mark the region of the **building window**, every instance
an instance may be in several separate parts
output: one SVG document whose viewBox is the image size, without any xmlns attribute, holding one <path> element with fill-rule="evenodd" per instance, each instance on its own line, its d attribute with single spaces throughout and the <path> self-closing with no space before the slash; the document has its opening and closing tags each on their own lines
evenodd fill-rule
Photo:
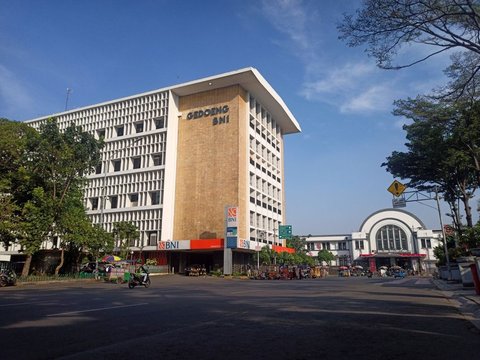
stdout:
<svg viewBox="0 0 480 360">
<path fill-rule="evenodd" d="M 117 172 L 121 170 L 121 160 L 115 160 L 111 163 L 113 163 L 113 167 L 115 172 Z"/>
<path fill-rule="evenodd" d="M 426 249 L 430 249 L 432 248 L 431 243 L 431 239 L 420 238 L 422 239 L 420 239 L 421 243 L 421 248 Z"/>
<path fill-rule="evenodd" d="M 164 116 L 162 116 L 160 117 L 155 119 L 155 125 L 156 129 L 160 129 L 165 127 L 165 120 Z"/>
<path fill-rule="evenodd" d="M 115 196 L 110 196 L 110 200 L 111 208 L 114 209 L 118 207 L 118 196 L 114 195 Z"/>
<path fill-rule="evenodd" d="M 148 235 L 148 245 L 151 246 L 156 246 L 157 244 L 157 232 L 149 232 Z"/>
<path fill-rule="evenodd" d="M 158 166 L 163 165 L 163 157 L 161 153 L 156 153 L 158 154 L 153 154 L 152 157 L 153 164 L 154 166 Z"/>
<path fill-rule="evenodd" d="M 362 240 L 358 240 L 356 241 L 355 242 L 355 249 L 358 250 L 364 250 L 364 241 Z"/>
<path fill-rule="evenodd" d="M 98 209 L 99 199 L 96 197 L 90 199 L 91 207 L 92 210 L 96 210 Z"/>
<path fill-rule="evenodd" d="M 124 126 L 122 125 L 123 126 L 119 126 L 115 128 L 116 134 L 118 136 L 123 136 L 124 134 Z"/>
<path fill-rule="evenodd" d="M 347 243 L 345 242 L 340 242 L 339 245 L 339 250 L 347 250 Z"/>
<path fill-rule="evenodd" d="M 330 250 L 330 242 L 324 242 L 326 243 L 322 243 L 322 250 Z"/>
<path fill-rule="evenodd" d="M 407 251 L 408 247 L 406 233 L 399 227 L 395 225 L 386 225 L 379 229 L 376 234 L 377 248 L 378 250 L 389 251 Z"/>
<path fill-rule="evenodd" d="M 100 174 L 102 171 L 102 164 L 100 163 L 96 166 L 95 171 L 96 174 Z"/>
<path fill-rule="evenodd" d="M 104 139 L 105 137 L 105 129 L 100 129 L 98 130 L 97 131 L 97 138 L 100 139 Z"/>
<path fill-rule="evenodd" d="M 137 169 L 141 167 L 141 158 L 139 157 L 134 157 L 136 158 L 132 158 L 133 169 Z"/>
<path fill-rule="evenodd" d="M 151 202 L 151 204 L 154 205 L 159 205 L 160 203 L 160 191 L 150 192 Z"/>
<path fill-rule="evenodd" d="M 135 129 L 136 133 L 142 133 L 144 130 L 144 123 L 142 122 L 140 122 L 135 124 Z"/>
<path fill-rule="evenodd" d="M 139 197 L 138 193 L 134 193 L 129 195 L 130 201 L 131 206 L 134 207 L 138 206 L 138 203 Z"/>
</svg>

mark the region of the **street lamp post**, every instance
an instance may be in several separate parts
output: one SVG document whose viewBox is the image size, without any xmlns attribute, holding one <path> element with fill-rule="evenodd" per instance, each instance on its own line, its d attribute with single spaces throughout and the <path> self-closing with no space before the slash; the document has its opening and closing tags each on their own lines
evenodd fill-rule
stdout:
<svg viewBox="0 0 480 360">
<path fill-rule="evenodd" d="M 258 231 L 257 242 L 257 270 L 259 270 L 259 261 L 260 249 L 258 245 L 258 238 L 259 236 L 262 241 L 262 243 L 265 239 L 265 231 L 261 230 L 262 231 Z"/>
<path fill-rule="evenodd" d="M 446 259 L 447 268 L 448 274 L 448 279 L 451 280 L 451 270 L 449 257 L 446 239 L 445 229 L 442 220 L 440 207 L 439 200 L 438 188 L 435 185 L 435 196 L 440 223 L 440 224 L 442 231 L 443 242 Z"/>
</svg>

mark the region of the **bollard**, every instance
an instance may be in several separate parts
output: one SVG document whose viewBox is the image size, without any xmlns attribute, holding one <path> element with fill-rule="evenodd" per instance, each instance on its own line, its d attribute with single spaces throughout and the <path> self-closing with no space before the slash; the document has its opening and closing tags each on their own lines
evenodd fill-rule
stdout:
<svg viewBox="0 0 480 360">
<path fill-rule="evenodd" d="M 475 290 L 477 295 L 480 295 L 480 278 L 478 272 L 477 266 L 474 262 L 474 264 L 471 264 L 470 267 L 473 279 Z"/>
</svg>

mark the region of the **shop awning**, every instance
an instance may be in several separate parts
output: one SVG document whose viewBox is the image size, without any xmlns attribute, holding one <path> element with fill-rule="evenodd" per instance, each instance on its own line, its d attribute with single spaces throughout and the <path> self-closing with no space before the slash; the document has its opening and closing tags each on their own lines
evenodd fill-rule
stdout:
<svg viewBox="0 0 480 360">
<path fill-rule="evenodd" d="M 426 257 L 426 254 L 414 253 L 371 253 L 369 254 L 360 254 L 360 257 L 367 258 L 373 258 L 371 257 L 378 258 L 383 258 L 400 257 L 415 258 Z"/>
</svg>

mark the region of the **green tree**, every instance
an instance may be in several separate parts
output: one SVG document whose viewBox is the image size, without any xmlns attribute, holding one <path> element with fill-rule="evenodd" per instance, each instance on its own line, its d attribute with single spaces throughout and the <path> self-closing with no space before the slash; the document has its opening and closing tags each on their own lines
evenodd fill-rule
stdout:
<svg viewBox="0 0 480 360">
<path fill-rule="evenodd" d="M 125 259 L 128 256 L 129 248 L 135 245 L 134 241 L 139 239 L 139 232 L 136 226 L 132 222 L 128 222 L 122 221 L 124 222 L 118 222 L 113 224 L 113 232 L 115 239 L 119 244 L 120 252 L 120 256 Z"/>
<path fill-rule="evenodd" d="M 34 189 L 32 193 L 33 195 L 31 200 L 27 202 L 23 208 L 22 214 L 21 231 L 22 236 L 19 236 L 19 242 L 23 249 L 23 253 L 27 255 L 27 257 L 22 272 L 22 276 L 27 276 L 29 273 L 32 257 L 41 247 L 42 242 L 48 240 L 54 220 L 53 208 L 51 199 L 40 186 Z"/>
<path fill-rule="evenodd" d="M 19 240 L 21 233 L 20 227 L 23 221 L 22 216 L 22 210 L 26 203 L 32 199 L 32 189 L 30 186 L 30 176 L 24 167 L 24 155 L 28 142 L 38 134 L 34 129 L 25 124 L 0 118 L 0 240 L 5 246 L 9 246 Z"/>
<path fill-rule="evenodd" d="M 317 259 L 321 265 L 324 261 L 325 262 L 330 265 L 331 261 L 335 260 L 335 256 L 329 251 L 325 249 L 322 250 L 318 252 Z"/>
<path fill-rule="evenodd" d="M 274 255 L 272 249 L 271 249 L 267 246 L 263 246 L 259 253 L 260 261 L 261 266 L 262 264 L 269 265 L 273 263 Z"/>
<path fill-rule="evenodd" d="M 286 239 L 286 245 L 287 247 L 295 249 L 295 253 L 299 254 L 301 253 L 305 253 L 307 252 L 306 243 L 306 239 L 298 236 L 294 236 L 290 239 Z"/>
<path fill-rule="evenodd" d="M 480 8 L 478 2 L 473 0 L 458 1 L 454 0 L 365 0 L 362 7 L 353 15 L 347 14 L 338 26 L 340 33 L 340 39 L 345 40 L 350 47 L 365 46 L 367 54 L 375 58 L 379 67 L 386 69 L 398 69 L 409 67 L 449 50 L 458 49 L 461 53 L 453 63 L 452 73 L 456 68 L 457 89 L 463 89 L 469 84 L 476 82 L 476 75 L 479 69 L 480 59 L 480 44 L 478 40 L 478 34 L 480 30 Z M 401 60 L 406 59 L 404 63 L 392 64 L 402 46 L 420 44 L 428 50 L 427 55 L 423 51 L 411 52 L 417 57 L 409 58 L 402 54 Z"/>
<path fill-rule="evenodd" d="M 39 136 L 30 138 L 27 142 L 23 156 L 24 172 L 30 175 L 26 182 L 34 197 L 31 201 L 27 202 L 23 213 L 27 222 L 32 222 L 24 225 L 25 235 L 21 242 L 27 254 L 27 260 L 24 267 L 23 274 L 28 274 L 31 258 L 35 252 L 39 250 L 41 242 L 49 240 L 58 235 L 62 238 L 62 256 L 57 273 L 63 264 L 64 248 L 68 242 L 63 237 L 67 239 L 72 238 L 72 227 L 78 229 L 79 224 L 72 226 L 77 221 L 82 224 L 85 210 L 80 210 L 78 194 L 82 191 L 85 184 L 85 176 L 93 171 L 100 160 L 100 151 L 102 144 L 91 135 L 82 131 L 81 127 L 71 124 L 63 132 L 59 129 L 55 119 L 51 118 L 40 126 Z M 70 219 L 76 216 L 75 220 Z"/>
<path fill-rule="evenodd" d="M 395 116 L 403 116 L 412 120 L 412 124 L 404 126 L 408 142 L 406 144 L 407 152 L 394 151 L 382 165 L 394 176 L 409 180 L 408 186 L 422 191 L 436 185 L 440 192 L 444 194 L 444 199 L 449 203 L 457 221 L 460 219 L 456 205 L 457 198 L 463 202 L 468 227 L 473 226 L 470 202 L 478 185 L 478 178 L 475 168 L 475 161 L 472 156 L 472 151 L 468 146 L 475 146 L 477 140 L 473 140 L 473 136 L 480 137 L 479 132 L 473 135 L 468 132 L 475 127 L 465 125 L 466 113 L 473 110 L 466 107 L 464 103 L 457 103 L 454 107 L 451 103 L 439 102 L 435 103 L 425 98 L 419 97 L 415 99 L 410 99 L 396 102 Z"/>
<path fill-rule="evenodd" d="M 64 253 L 66 249 L 75 260 L 77 266 L 80 262 L 81 258 L 85 252 L 88 252 L 96 259 L 101 251 L 107 253 L 113 249 L 113 234 L 107 232 L 98 226 L 93 226 L 91 221 L 85 211 L 82 198 L 82 192 L 78 190 L 70 192 L 65 201 L 63 208 L 63 212 L 56 227 L 57 233 L 60 237 L 61 241 L 61 260 L 55 270 L 57 275 L 64 263 Z"/>
</svg>

